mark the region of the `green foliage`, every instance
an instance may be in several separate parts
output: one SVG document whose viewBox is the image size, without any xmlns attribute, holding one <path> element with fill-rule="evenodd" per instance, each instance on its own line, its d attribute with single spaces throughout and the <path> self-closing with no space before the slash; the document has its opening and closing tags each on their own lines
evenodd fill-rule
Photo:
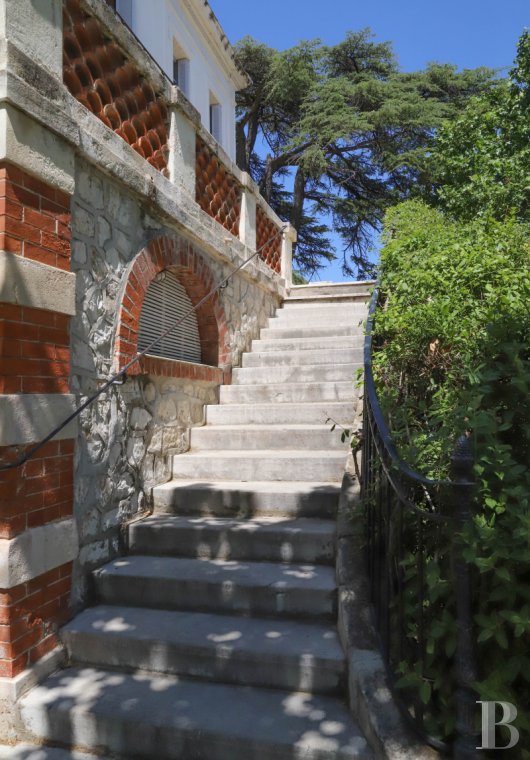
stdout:
<svg viewBox="0 0 530 760">
<path fill-rule="evenodd" d="M 485 96 L 473 99 L 459 117 L 440 131 L 432 158 L 432 167 L 437 189 L 437 202 L 449 213 L 458 219 L 469 220 L 479 216 L 500 219 L 512 214 L 522 221 L 530 221 L 530 178 L 528 170 L 530 163 L 530 33 L 525 32 L 520 39 L 515 65 L 507 82 L 502 81 Z"/>
<path fill-rule="evenodd" d="M 449 474 L 450 454 L 456 438 L 466 431 L 473 438 L 476 466 L 476 516 L 463 535 L 466 559 L 475 573 L 474 611 L 481 676 L 477 688 L 482 699 L 513 701 L 519 711 L 517 725 L 525 742 L 518 749 L 530 750 L 530 385 L 530 226 L 506 215 L 503 221 L 482 215 L 471 221 L 456 221 L 416 200 L 392 208 L 386 219 L 385 245 L 381 257 L 381 290 L 386 307 L 378 312 L 375 333 L 378 348 L 374 361 L 379 394 L 394 437 L 404 459 L 424 475 L 441 479 Z M 437 611 L 428 627 L 428 658 L 422 674 L 403 663 L 401 687 L 421 686 L 423 696 L 435 699 L 442 716 L 442 724 L 434 722 L 429 727 L 443 735 L 452 732 L 454 685 L 447 676 L 454 647 L 454 603 L 443 564 L 439 546 L 426 547 L 428 603 Z M 414 610 L 414 572 L 409 579 L 411 622 Z"/>
<path fill-rule="evenodd" d="M 427 159 L 435 131 L 444 121 L 457 115 L 470 97 L 484 91 L 491 85 L 492 72 L 485 69 L 459 72 L 451 65 L 431 64 L 424 72 L 400 73 L 390 42 L 375 42 L 369 29 L 349 33 L 337 46 L 326 47 L 319 41 L 302 42 L 289 50 L 277 51 L 246 37 L 236 47 L 238 60 L 252 77 L 252 84 L 238 95 L 237 158 L 240 167 L 250 172 L 275 210 L 299 230 L 295 256 L 300 271 L 308 276 L 334 256 L 327 220 L 342 239 L 344 271 L 372 274 L 368 256 L 374 231 L 379 230 L 386 209 L 415 192 L 419 181 L 426 185 L 430 165 Z M 282 186 L 288 174 L 295 173 L 294 190 L 288 193 Z M 264 142 L 269 156 L 261 159 L 255 147 Z"/>
</svg>

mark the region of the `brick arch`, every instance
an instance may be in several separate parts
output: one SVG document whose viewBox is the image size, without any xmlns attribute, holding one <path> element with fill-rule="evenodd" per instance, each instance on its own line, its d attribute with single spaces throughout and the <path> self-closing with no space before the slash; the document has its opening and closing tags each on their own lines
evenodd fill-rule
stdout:
<svg viewBox="0 0 530 760">
<path fill-rule="evenodd" d="M 115 348 L 115 367 L 120 370 L 137 354 L 139 323 L 141 311 L 147 289 L 158 273 L 165 270 L 173 272 L 185 289 L 194 306 L 215 287 L 215 281 L 208 265 L 201 253 L 190 243 L 179 236 L 163 236 L 151 241 L 133 260 L 127 271 L 119 310 Z M 147 374 L 224 382 L 230 382 L 230 353 L 228 341 L 228 331 L 224 309 L 218 293 L 214 294 L 196 310 L 203 365 L 150 356 L 143 358 L 128 370 L 129 375 Z"/>
</svg>

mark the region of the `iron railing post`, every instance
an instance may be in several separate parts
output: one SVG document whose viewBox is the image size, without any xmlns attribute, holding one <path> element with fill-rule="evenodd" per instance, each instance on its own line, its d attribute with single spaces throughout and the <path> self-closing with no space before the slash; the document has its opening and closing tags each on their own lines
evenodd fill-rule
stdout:
<svg viewBox="0 0 530 760">
<path fill-rule="evenodd" d="M 456 708 L 456 728 L 457 736 L 453 746 L 453 760 L 475 760 L 483 755 L 477 748 L 478 738 L 475 728 L 476 702 L 477 698 L 474 687 L 477 677 L 473 631 L 471 580 L 470 567 L 463 555 L 463 547 L 462 532 L 472 519 L 473 511 L 473 455 L 471 442 L 468 436 L 462 435 L 456 443 L 451 461 L 452 489 L 456 536 L 452 546 L 452 561 L 456 594 L 457 632 L 457 646 L 455 660 L 457 687 L 455 696 Z"/>
</svg>

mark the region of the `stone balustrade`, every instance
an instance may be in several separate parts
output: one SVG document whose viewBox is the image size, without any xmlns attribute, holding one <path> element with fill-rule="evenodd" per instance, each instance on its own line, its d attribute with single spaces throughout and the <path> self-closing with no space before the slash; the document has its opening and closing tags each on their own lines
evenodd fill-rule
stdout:
<svg viewBox="0 0 530 760">
<path fill-rule="evenodd" d="M 92 0 L 63 0 L 63 82 L 73 96 L 118 135 L 151 165 L 195 200 L 201 209 L 252 250 L 260 248 L 260 257 L 272 271 L 282 275 L 289 288 L 292 274 L 292 245 L 296 238 L 295 230 L 289 225 L 282 235 L 278 234 L 284 225 L 261 196 L 257 187 L 248 174 L 240 170 L 201 123 L 200 115 L 180 89 L 172 84 L 132 33 L 107 6 Z"/>
</svg>

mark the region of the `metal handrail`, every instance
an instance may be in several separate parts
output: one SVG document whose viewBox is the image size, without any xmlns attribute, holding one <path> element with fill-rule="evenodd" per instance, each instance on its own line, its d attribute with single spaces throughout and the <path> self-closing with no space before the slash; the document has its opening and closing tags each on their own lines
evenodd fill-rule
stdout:
<svg viewBox="0 0 530 760">
<path fill-rule="evenodd" d="M 410 480 L 428 487 L 450 486 L 453 482 L 449 480 L 435 480 L 427 478 L 409 467 L 398 453 L 379 403 L 372 368 L 372 345 L 374 317 L 379 297 L 379 289 L 376 284 L 372 293 L 367 320 L 364 347 L 364 392 L 368 394 L 369 399 L 376 425 L 384 448 L 396 468 Z"/>
<path fill-rule="evenodd" d="M 438 750 L 453 752 L 453 757 L 461 760 L 479 757 L 474 727 L 475 694 L 473 684 L 477 680 L 472 625 L 470 569 L 463 557 L 459 535 L 472 516 L 473 494 L 473 459 L 469 437 L 465 434 L 458 439 L 451 460 L 451 480 L 433 480 L 425 477 L 408 466 L 398 453 L 378 399 L 372 366 L 374 320 L 380 293 L 376 284 L 370 301 L 364 346 L 364 380 L 361 493 L 365 511 L 368 570 L 376 631 L 394 697 L 404 716 L 423 740 Z M 429 623 L 429 611 L 424 608 L 425 572 L 432 547 L 438 537 L 445 539 L 448 552 L 435 560 L 445 562 L 456 602 L 457 646 L 454 657 L 456 737 L 452 746 L 428 734 L 424 726 L 425 706 L 414 694 L 406 698 L 395 686 L 397 665 L 403 661 L 419 665 L 424 674 L 425 638 Z M 417 633 L 410 639 L 411 612 L 405 612 L 404 596 L 410 588 L 404 574 L 403 561 L 414 561 L 417 601 L 413 612 Z M 445 488 L 451 495 L 451 510 L 441 510 L 429 496 L 429 510 L 414 504 L 415 497 L 421 502 L 430 491 L 441 494 Z M 410 550 L 411 535 L 414 548 Z"/>
<path fill-rule="evenodd" d="M 93 394 L 58 425 L 44 438 L 15 461 L 10 463 L 0 464 L 0 472 L 6 471 L 20 467 L 30 459 L 61 431 L 75 419 L 112 385 L 121 385 L 127 378 L 127 371 L 147 354 L 164 338 L 181 324 L 203 304 L 218 291 L 224 288 L 232 277 L 260 254 L 263 249 L 283 233 L 288 227 L 284 225 L 249 257 L 234 269 L 178 320 L 171 325 L 145 348 L 134 356 L 127 364 L 109 379 Z"/>
</svg>

